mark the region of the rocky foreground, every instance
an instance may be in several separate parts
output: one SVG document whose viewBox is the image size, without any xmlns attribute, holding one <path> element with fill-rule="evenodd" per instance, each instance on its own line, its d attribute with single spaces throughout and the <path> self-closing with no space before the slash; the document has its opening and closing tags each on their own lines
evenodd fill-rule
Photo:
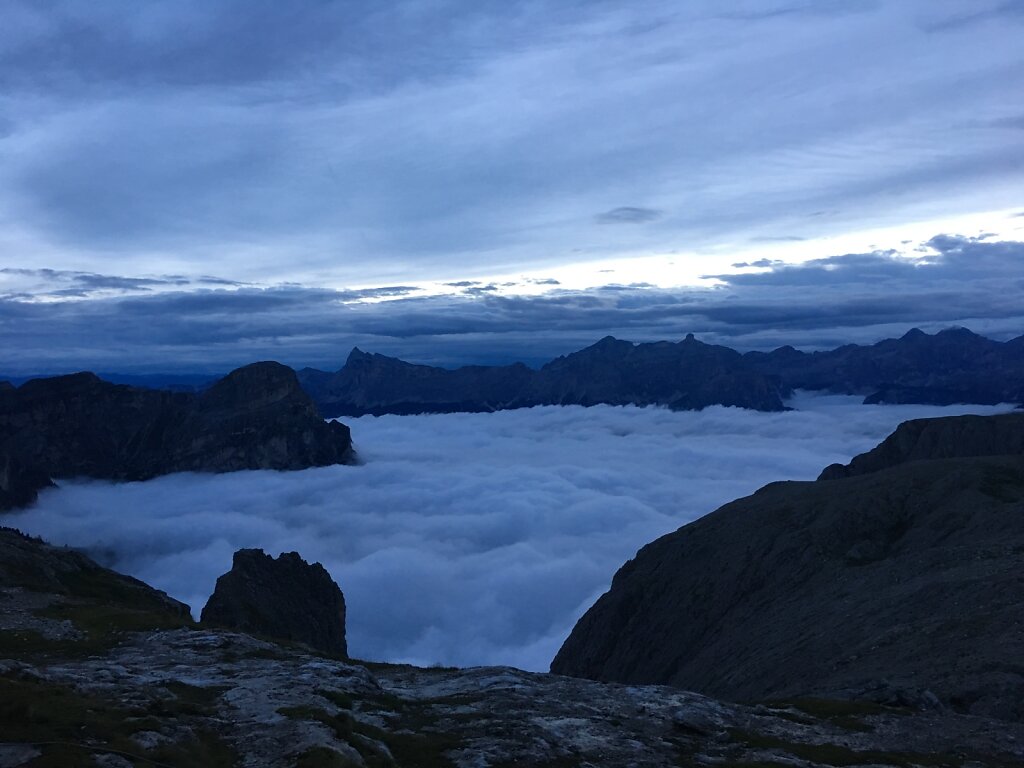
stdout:
<svg viewBox="0 0 1024 768">
<path fill-rule="evenodd" d="M 729 704 L 674 688 L 608 684 L 507 668 L 429 669 L 365 663 L 317 653 L 306 646 L 194 625 L 182 605 L 137 581 L 101 568 L 79 554 L 4 530 L 0 532 L 0 766 L 223 766 L 307 768 L 349 766 L 712 766 L 758 768 L 769 766 L 1015 766 L 1024 762 L 1024 726 L 933 709 L 801 698 L 750 705 Z"/>
<path fill-rule="evenodd" d="M 53 484 L 53 478 L 84 477 L 117 480 L 143 480 L 164 474 L 186 471 L 221 472 L 249 469 L 289 470 L 351 462 L 354 457 L 349 428 L 336 422 L 326 423 L 290 368 L 270 361 L 246 366 L 229 374 L 201 394 L 152 390 L 108 383 L 90 373 L 31 380 L 21 386 L 0 388 L 0 511 L 32 504 L 40 490 Z"/>
</svg>

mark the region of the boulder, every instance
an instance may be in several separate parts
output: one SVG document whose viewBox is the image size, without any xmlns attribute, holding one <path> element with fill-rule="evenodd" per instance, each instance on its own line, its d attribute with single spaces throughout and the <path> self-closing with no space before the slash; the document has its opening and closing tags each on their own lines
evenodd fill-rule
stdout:
<svg viewBox="0 0 1024 768">
<path fill-rule="evenodd" d="M 302 643 L 329 654 L 347 656 L 345 632 L 345 603 L 343 594 L 321 563 L 308 564 L 295 552 L 285 553 L 275 559 L 259 549 L 241 549 L 234 554 L 232 570 L 218 578 L 215 590 L 202 612 L 201 621 L 205 624 Z"/>
</svg>

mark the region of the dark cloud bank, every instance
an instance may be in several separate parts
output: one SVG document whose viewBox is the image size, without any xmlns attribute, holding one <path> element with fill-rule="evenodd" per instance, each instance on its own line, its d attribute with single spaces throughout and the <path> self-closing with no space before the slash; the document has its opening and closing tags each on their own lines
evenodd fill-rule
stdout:
<svg viewBox="0 0 1024 768">
<path fill-rule="evenodd" d="M 268 288 L 189 285 L 187 290 L 150 292 L 151 285 L 122 284 L 128 294 L 68 301 L 61 290 L 94 291 L 119 285 L 121 278 L 88 274 L 61 275 L 41 301 L 28 301 L 22 294 L 0 297 L 0 345 L 4 349 L 2 373 L 14 375 L 88 369 L 125 372 L 164 371 L 221 371 L 259 359 L 275 359 L 297 367 L 339 368 L 352 346 L 420 362 L 451 366 L 469 363 L 540 362 L 589 344 L 607 334 L 638 341 L 679 338 L 692 331 L 704 340 L 746 349 L 768 349 L 786 343 L 805 348 L 823 348 L 899 335 L 915 325 L 931 331 L 958 324 L 1000 340 L 1024 333 L 1024 243 L 939 235 L 912 258 L 890 251 L 833 256 L 795 265 L 767 261 L 754 263 L 760 271 L 719 275 L 717 288 L 668 290 L 642 285 L 611 285 L 588 291 L 551 290 L 540 296 L 499 295 L 495 285 L 460 280 L 461 296 L 422 296 L 415 287 L 401 285 L 345 291 L 294 286 Z"/>
</svg>

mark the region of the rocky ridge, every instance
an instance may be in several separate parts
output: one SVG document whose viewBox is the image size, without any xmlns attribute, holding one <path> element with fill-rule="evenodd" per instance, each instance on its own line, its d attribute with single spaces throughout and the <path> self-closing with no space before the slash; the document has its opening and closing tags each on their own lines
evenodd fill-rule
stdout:
<svg viewBox="0 0 1024 768">
<path fill-rule="evenodd" d="M 345 630 L 345 602 L 341 590 L 320 563 L 308 564 L 296 552 L 284 553 L 275 559 L 259 549 L 243 549 L 234 553 L 232 570 L 218 578 L 214 592 L 202 611 L 201 620 L 206 624 L 303 643 L 323 652 L 347 656 Z"/>
<path fill-rule="evenodd" d="M 807 696 L 864 700 L 927 702 L 954 711 L 1024 722 L 1024 581 L 1019 568 L 1024 549 L 1024 414 L 936 419 L 905 423 L 878 448 L 814 482 L 773 483 L 645 546 L 616 573 L 611 587 L 580 620 L 552 663 L 552 672 L 631 684 L 669 684 L 728 700 L 760 700 Z"/>
<path fill-rule="evenodd" d="M 0 510 L 30 504 L 40 489 L 52 483 L 51 479 L 78 476 L 117 480 L 142 480 L 168 473 L 184 471 L 224 472 L 247 469 L 291 470 L 353 461 L 353 454 L 349 429 L 338 422 L 325 423 L 289 367 L 268 361 L 239 368 L 200 394 L 152 390 L 108 383 L 89 373 L 34 380 L 0 391 Z"/>
<path fill-rule="evenodd" d="M 522 766 L 797 766 L 801 768 L 840 765 L 957 767 L 1018 765 L 1024 757 L 1024 726 L 938 710 L 807 699 L 752 705 L 729 704 L 674 688 L 607 684 L 507 668 L 441 669 L 363 663 L 315 653 L 308 648 L 194 625 L 174 602 L 142 584 L 101 569 L 79 554 L 0 529 L 0 563 L 20 562 L 22 566 L 0 570 L 0 766 L 237 766 L 247 768 L 324 768 L 352 766 L 456 766 L 463 768 Z M 93 573 L 86 578 L 36 579 L 45 574 Z"/>
<path fill-rule="evenodd" d="M 952 328 L 930 335 L 914 328 L 901 337 L 866 346 L 850 344 L 829 351 L 803 352 L 786 345 L 771 352 L 739 353 L 727 347 L 701 343 L 690 334 L 680 342 L 635 343 L 608 337 L 580 351 L 557 358 L 535 371 L 520 363 L 507 366 L 469 366 L 453 369 L 411 364 L 398 359 L 354 349 L 343 367 L 333 373 L 307 368 L 298 371 L 299 380 L 327 416 L 337 416 L 490 411 L 540 405 L 660 405 L 675 409 L 699 409 L 715 404 L 769 411 L 783 410 L 782 399 L 798 388 L 864 396 L 866 403 L 987 404 L 1024 403 L 1024 336 L 1001 344 L 961 328 Z"/>
<path fill-rule="evenodd" d="M 333 374 L 306 368 L 298 373 L 301 382 L 327 416 L 395 413 L 400 414 L 435 412 L 484 412 L 541 405 L 660 405 L 675 409 L 698 409 L 716 404 L 768 411 L 783 411 L 783 392 L 775 381 L 752 369 L 739 353 L 725 347 L 704 344 L 690 335 L 682 341 L 638 344 L 609 337 L 575 353 L 555 359 L 536 371 L 519 364 L 508 366 L 469 366 L 453 370 L 410 364 L 394 358 L 353 350 L 344 367 Z"/>
<path fill-rule="evenodd" d="M 866 403 L 916 403 L 942 405 L 961 403 L 995 404 L 1002 403 L 1024 403 L 1024 336 L 1002 343 L 978 335 L 965 328 L 950 328 L 931 335 L 915 327 L 898 339 L 887 339 L 872 345 L 848 344 L 829 351 L 803 352 L 786 345 L 769 353 L 749 352 L 743 357 L 755 370 L 778 379 L 783 385 L 792 389 L 822 390 L 840 393 L 864 395 Z"/>
</svg>

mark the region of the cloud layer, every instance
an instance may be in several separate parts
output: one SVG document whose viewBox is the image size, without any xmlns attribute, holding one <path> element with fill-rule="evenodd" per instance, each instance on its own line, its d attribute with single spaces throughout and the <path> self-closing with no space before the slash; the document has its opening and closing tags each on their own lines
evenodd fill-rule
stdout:
<svg viewBox="0 0 1024 768">
<path fill-rule="evenodd" d="M 36 282 L 36 294 L 0 293 L 0 347 L 5 350 L 0 376 L 92 370 L 126 372 L 179 370 L 220 373 L 259 359 L 275 359 L 296 367 L 339 368 L 353 347 L 434 365 L 524 363 L 537 364 L 587 345 L 608 334 L 636 341 L 678 339 L 693 331 L 702 340 L 743 349 L 769 349 L 785 344 L 806 348 L 830 348 L 852 342 L 867 343 L 902 334 L 915 324 L 930 333 L 957 324 L 1002 341 L 1024 333 L 1024 242 L 942 234 L 904 252 L 886 250 L 830 256 L 795 265 L 769 259 L 736 265 L 740 272 L 715 275 L 717 287 L 665 289 L 637 282 L 575 291 L 538 278 L 523 278 L 514 288 L 466 280 L 450 283 L 461 295 L 434 295 L 403 284 L 343 291 L 292 285 L 269 288 L 191 284 L 189 290 L 149 291 L 178 278 L 167 276 L 137 285 L 130 279 L 106 275 L 28 270 L 5 277 Z M 549 292 L 539 295 L 516 294 L 537 283 Z M 89 300 L 69 299 L 64 292 L 94 291 Z M 121 295 L 105 295 L 123 280 Z"/>
<path fill-rule="evenodd" d="M 58 490 L 44 492 L 37 507 L 2 520 L 55 542 L 85 547 L 102 562 L 143 579 L 189 603 L 197 613 L 238 547 L 261 547 L 272 553 L 294 550 L 325 565 L 346 593 L 350 651 L 358 657 L 425 664 L 505 664 L 544 670 L 577 618 L 609 584 L 612 574 L 640 545 L 772 480 L 813 478 L 824 465 L 870 448 L 905 418 L 965 412 L 990 413 L 998 409 L 980 407 L 862 406 L 845 397 L 803 397 L 795 403 L 801 410 L 772 414 L 722 408 L 676 413 L 659 409 L 554 407 L 484 414 L 365 418 L 350 421 L 365 466 L 315 469 L 292 473 L 250 472 L 221 475 L 175 475 L 137 484 L 66 483 Z"/>
</svg>

